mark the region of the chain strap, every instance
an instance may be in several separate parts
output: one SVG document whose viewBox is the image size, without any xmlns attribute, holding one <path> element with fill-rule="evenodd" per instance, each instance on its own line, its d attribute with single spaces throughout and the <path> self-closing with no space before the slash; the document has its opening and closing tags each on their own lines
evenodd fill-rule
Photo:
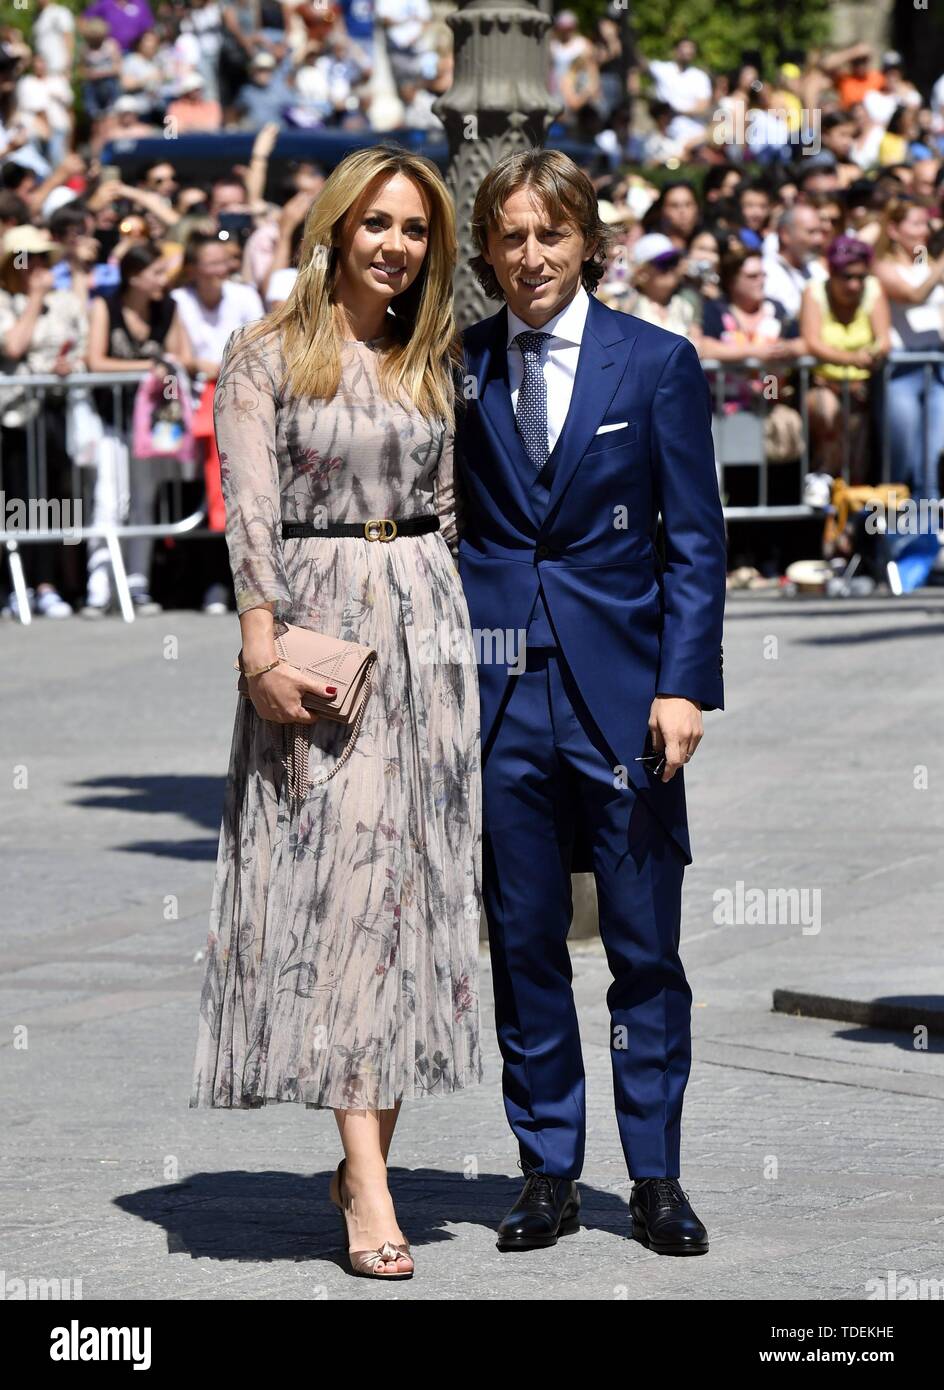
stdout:
<svg viewBox="0 0 944 1390">
<path fill-rule="evenodd" d="M 291 798 L 293 802 L 299 803 L 304 800 L 309 791 L 322 786 L 339 772 L 351 754 L 362 724 L 368 700 L 376 659 L 370 662 L 364 681 L 364 690 L 357 715 L 343 752 L 331 771 L 317 783 L 310 785 L 308 762 L 310 725 L 284 725 L 287 748 L 285 764 Z"/>
</svg>

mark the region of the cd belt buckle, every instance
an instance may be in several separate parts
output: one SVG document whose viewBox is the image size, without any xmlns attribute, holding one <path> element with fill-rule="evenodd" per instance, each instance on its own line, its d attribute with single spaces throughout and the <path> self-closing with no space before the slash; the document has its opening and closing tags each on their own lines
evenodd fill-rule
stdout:
<svg viewBox="0 0 944 1390">
<path fill-rule="evenodd" d="M 388 518 L 379 518 L 367 521 L 364 525 L 364 534 L 366 539 L 372 541 L 389 541 L 395 538 L 397 534 L 397 525 L 395 520 Z"/>
</svg>

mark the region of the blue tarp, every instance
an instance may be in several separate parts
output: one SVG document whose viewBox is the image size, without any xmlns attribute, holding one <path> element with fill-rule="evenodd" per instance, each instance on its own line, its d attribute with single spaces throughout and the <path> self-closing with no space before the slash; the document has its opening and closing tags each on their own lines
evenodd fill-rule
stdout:
<svg viewBox="0 0 944 1390">
<path fill-rule="evenodd" d="M 248 163 L 257 131 L 243 130 L 201 134 L 187 134 L 170 141 L 160 136 L 109 141 L 101 156 L 101 163 L 119 165 L 123 176 L 133 180 L 151 163 L 165 159 L 173 164 L 179 175 L 196 182 L 230 171 L 234 165 Z M 383 142 L 394 142 L 429 158 L 444 171 L 448 160 L 448 147 L 443 133 L 405 129 L 391 131 L 351 131 L 328 129 L 304 130 L 284 129 L 280 133 L 270 159 L 270 170 L 277 172 L 280 165 L 287 161 L 315 161 L 328 172 L 351 150 Z M 547 145 L 564 151 L 579 164 L 586 165 L 600 152 L 595 147 L 553 138 L 553 127 Z"/>
</svg>

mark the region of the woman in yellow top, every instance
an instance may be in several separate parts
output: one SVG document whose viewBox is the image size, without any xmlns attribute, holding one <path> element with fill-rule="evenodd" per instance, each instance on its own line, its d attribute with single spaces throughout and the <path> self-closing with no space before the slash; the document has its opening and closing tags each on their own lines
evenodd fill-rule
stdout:
<svg viewBox="0 0 944 1390">
<path fill-rule="evenodd" d="M 890 316 L 887 298 L 876 278 L 868 273 L 873 251 L 866 243 L 845 235 L 837 237 L 827 250 L 829 276 L 825 282 L 812 282 L 803 293 L 799 328 L 809 353 L 819 359 L 807 397 L 810 424 L 812 465 L 815 470 L 843 476 L 853 483 L 864 483 L 867 463 L 869 379 L 890 349 Z"/>
</svg>

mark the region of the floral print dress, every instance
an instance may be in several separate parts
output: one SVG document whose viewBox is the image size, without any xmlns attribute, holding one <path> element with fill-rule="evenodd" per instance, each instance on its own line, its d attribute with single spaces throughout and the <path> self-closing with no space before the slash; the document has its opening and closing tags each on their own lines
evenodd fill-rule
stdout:
<svg viewBox="0 0 944 1390">
<path fill-rule="evenodd" d="M 481 883 L 481 824 L 478 684 L 468 612 L 454 560 L 457 532 L 452 431 L 381 395 L 376 374 L 380 339 L 344 343 L 341 384 L 334 400 L 297 399 L 279 392 L 284 356 L 274 333 L 241 348 L 245 326 L 228 338 L 213 403 L 238 613 L 272 600 L 276 618 L 373 647 L 379 654 L 361 730 L 346 764 L 319 786 L 345 748 L 347 727 L 321 719 L 308 730 L 311 789 L 299 805 L 290 795 L 284 763 L 290 727 L 260 719 L 249 700 L 234 694 L 235 718 L 219 842 L 190 1106 L 251 1107 L 284 1100 L 331 1108 L 390 1108 L 403 1097 L 447 1093 L 481 1081 L 477 964 Z M 343 536 L 281 540 L 281 520 L 333 523 L 432 513 L 441 516 L 441 531 L 384 542 Z"/>
</svg>

